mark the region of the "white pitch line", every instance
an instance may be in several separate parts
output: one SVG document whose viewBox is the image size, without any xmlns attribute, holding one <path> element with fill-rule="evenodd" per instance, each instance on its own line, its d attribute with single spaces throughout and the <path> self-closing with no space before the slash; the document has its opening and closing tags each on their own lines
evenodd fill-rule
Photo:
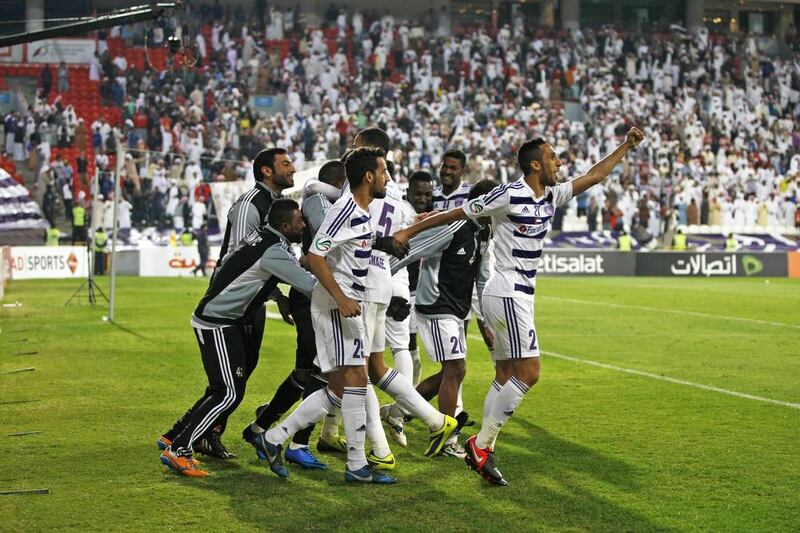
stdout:
<svg viewBox="0 0 800 533">
<path fill-rule="evenodd" d="M 800 324 L 794 324 L 731 316 L 665 308 L 619 304 L 586 300 L 548 296 L 543 295 L 537 298 L 541 298 L 572 303 L 576 303 L 627 309 L 665 313 L 693 316 L 716 319 L 737 321 L 758 324 L 797 329 L 800 329 Z"/>
<path fill-rule="evenodd" d="M 791 408 L 800 410 L 800 403 L 795 403 L 758 396 L 704 384 L 679 379 L 640 370 L 612 365 L 592 360 L 569 356 L 550 351 L 541 351 L 544 355 L 572 362 L 589 365 L 657 380 L 686 386 L 727 395 Z M 279 313 L 267 312 L 267 317 L 271 319 L 283 320 Z M 483 341 L 482 337 L 474 334 L 469 334 L 468 338 L 472 340 Z"/>
<path fill-rule="evenodd" d="M 640 370 L 612 365 L 588 359 L 569 356 L 550 351 L 542 351 L 541 353 L 548 356 L 572 362 L 589 365 L 648 378 L 672 383 L 746 399 L 787 407 L 795 409 L 800 409 L 800 403 L 795 403 L 758 396 L 722 388 L 679 379 Z M 469 339 L 482 341 L 482 337 L 472 334 L 468 334 Z"/>
</svg>

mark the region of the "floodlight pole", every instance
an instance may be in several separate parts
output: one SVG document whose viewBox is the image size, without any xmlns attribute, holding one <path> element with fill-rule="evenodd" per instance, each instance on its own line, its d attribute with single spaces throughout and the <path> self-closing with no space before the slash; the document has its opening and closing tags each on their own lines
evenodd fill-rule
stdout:
<svg viewBox="0 0 800 533">
<path fill-rule="evenodd" d="M 114 189 L 113 214 L 112 247 L 111 251 L 110 278 L 110 296 L 108 318 L 108 322 L 113 322 L 114 318 L 115 294 L 116 262 L 116 250 L 118 235 L 118 208 L 119 202 L 121 173 L 125 155 L 124 138 L 121 134 L 117 140 L 116 157 L 116 167 Z"/>
</svg>

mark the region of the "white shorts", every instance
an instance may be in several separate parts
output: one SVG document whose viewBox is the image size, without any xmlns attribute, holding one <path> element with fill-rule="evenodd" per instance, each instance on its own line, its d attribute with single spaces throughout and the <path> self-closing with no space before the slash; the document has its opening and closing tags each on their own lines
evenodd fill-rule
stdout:
<svg viewBox="0 0 800 533">
<path fill-rule="evenodd" d="M 327 373 L 344 366 L 365 366 L 364 320 L 365 306 L 362 302 L 362 316 L 348 318 L 342 317 L 338 309 L 316 309 L 312 308 L 311 312 L 315 335 L 317 354 L 315 362 L 320 368 L 322 373 Z"/>
<path fill-rule="evenodd" d="M 418 320 L 417 315 L 415 309 L 415 295 L 411 294 L 409 299 L 409 303 L 411 306 L 411 311 L 409 315 L 409 334 L 416 334 L 418 331 Z"/>
<path fill-rule="evenodd" d="M 516 297 L 503 297 L 484 295 L 483 300 L 484 324 L 493 333 L 494 339 L 493 359 L 500 360 L 539 357 L 539 346 L 534 323 L 534 306 L 533 299 Z"/>
<path fill-rule="evenodd" d="M 471 304 L 471 308 L 466 320 L 470 319 L 473 316 L 479 320 L 483 321 L 483 317 L 480 311 L 479 299 L 476 286 L 475 288 L 474 286 Z"/>
<path fill-rule="evenodd" d="M 393 349 L 408 349 L 410 338 L 410 334 L 409 327 L 411 315 L 413 314 L 413 310 L 403 321 L 398 322 L 387 316 L 385 330 L 387 346 Z"/>
<path fill-rule="evenodd" d="M 466 338 L 464 328 L 464 321 L 455 317 L 441 318 L 430 318 L 419 314 L 419 331 L 423 345 L 432 361 L 441 362 L 466 358 Z"/>
<path fill-rule="evenodd" d="M 362 303 L 364 323 L 364 348 L 367 355 L 378 352 L 383 353 L 386 347 L 386 315 L 388 304 L 369 302 Z"/>
</svg>

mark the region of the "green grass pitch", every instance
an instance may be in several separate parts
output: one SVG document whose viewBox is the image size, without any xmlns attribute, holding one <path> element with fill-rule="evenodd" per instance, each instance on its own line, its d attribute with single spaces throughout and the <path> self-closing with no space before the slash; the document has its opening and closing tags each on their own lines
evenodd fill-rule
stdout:
<svg viewBox="0 0 800 533">
<path fill-rule="evenodd" d="M 231 417 L 225 441 L 240 457 L 231 462 L 204 461 L 212 476 L 198 481 L 170 475 L 159 462 L 155 439 L 197 399 L 205 384 L 196 342 L 187 321 L 207 282 L 201 279 L 118 279 L 117 325 L 101 322 L 106 309 L 63 305 L 78 285 L 71 281 L 12 282 L 3 303 L 21 302 L 21 307 L 0 307 L 0 490 L 50 488 L 49 495 L 0 496 L 0 530 L 215 530 L 544 531 L 796 531 L 800 526 L 800 283 L 787 280 L 728 280 L 637 278 L 540 278 L 537 290 L 536 323 L 542 349 L 542 377 L 499 437 L 497 461 L 510 484 L 507 488 L 490 487 L 459 460 L 423 458 L 427 433 L 417 421 L 408 426 L 410 448 L 392 447 L 398 460 L 396 487 L 345 486 L 342 457 L 324 456 L 332 468 L 323 473 L 292 468 L 289 480 L 278 480 L 240 438 L 241 428 L 251 420 L 254 407 L 268 399 L 294 363 L 294 329 L 270 319 L 260 361 L 240 409 Z M 493 376 L 490 358 L 472 325 L 464 397 L 467 411 L 480 420 L 484 394 Z M 424 376 L 435 368 L 423 355 Z M 41 430 L 25 437 L 6 434 Z M 34 371 L 5 373 L 30 366 Z"/>
</svg>

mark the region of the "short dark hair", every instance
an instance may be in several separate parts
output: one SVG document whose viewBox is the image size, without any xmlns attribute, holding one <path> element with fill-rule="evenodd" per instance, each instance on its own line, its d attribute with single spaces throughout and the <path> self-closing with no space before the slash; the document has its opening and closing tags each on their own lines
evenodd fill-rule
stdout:
<svg viewBox="0 0 800 533">
<path fill-rule="evenodd" d="M 408 179 L 409 187 L 414 183 L 419 182 L 432 182 L 433 178 L 429 172 L 424 170 L 417 170 L 410 175 Z"/>
<path fill-rule="evenodd" d="M 456 149 L 450 149 L 443 153 L 442 159 L 449 157 L 454 158 L 460 161 L 462 168 L 465 168 L 467 159 L 465 154 L 463 151 Z"/>
<path fill-rule="evenodd" d="M 547 143 L 541 136 L 522 143 L 518 150 L 517 155 L 518 165 L 525 176 L 530 172 L 530 164 L 534 161 L 542 162 L 542 154 L 541 147 Z"/>
<path fill-rule="evenodd" d="M 320 181 L 329 185 L 335 182 L 345 180 L 345 167 L 344 163 L 338 160 L 331 160 L 322 165 L 319 171 L 318 177 Z"/>
<path fill-rule="evenodd" d="M 263 181 L 263 176 L 260 170 L 262 166 L 268 166 L 273 172 L 275 171 L 274 164 L 276 156 L 280 154 L 288 154 L 288 151 L 283 148 L 278 147 L 274 148 L 266 149 L 258 153 L 253 163 L 253 169 L 254 179 L 257 181 Z"/>
<path fill-rule="evenodd" d="M 361 130 L 356 134 L 354 141 L 360 139 L 364 147 L 373 147 L 382 149 L 385 153 L 389 151 L 391 146 L 391 139 L 386 131 L 377 127 L 369 127 Z"/>
<path fill-rule="evenodd" d="M 267 216 L 268 224 L 276 229 L 282 224 L 287 222 L 291 222 L 291 218 L 294 211 L 300 208 L 297 202 L 291 199 L 285 198 L 280 198 L 273 201 Z"/>
<path fill-rule="evenodd" d="M 360 186 L 367 172 L 376 170 L 377 166 L 377 159 L 384 157 L 384 151 L 378 148 L 366 147 L 362 147 L 353 150 L 348 156 L 345 162 L 345 168 L 346 174 L 351 190 Z"/>
<path fill-rule="evenodd" d="M 353 148 L 349 148 L 342 154 L 340 158 L 340 162 L 344 163 L 349 155 L 351 154 L 354 149 Z"/>
<path fill-rule="evenodd" d="M 491 191 L 500 185 L 499 183 L 493 180 L 489 179 L 483 179 L 473 185 L 470 189 L 468 196 L 468 201 L 483 195 Z"/>
</svg>

